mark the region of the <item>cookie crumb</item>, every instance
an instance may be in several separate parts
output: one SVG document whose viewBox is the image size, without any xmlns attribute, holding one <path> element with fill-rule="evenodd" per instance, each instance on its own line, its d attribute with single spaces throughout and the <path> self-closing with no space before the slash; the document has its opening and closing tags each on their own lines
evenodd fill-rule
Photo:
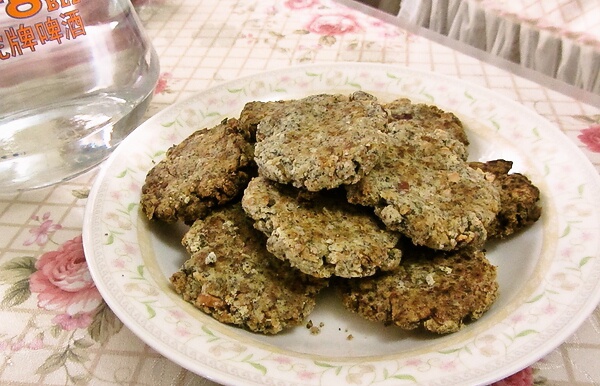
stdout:
<svg viewBox="0 0 600 386">
<path fill-rule="evenodd" d="M 425 277 L 426 281 L 429 286 L 433 286 L 435 284 L 435 280 L 432 274 L 430 273 Z"/>
<path fill-rule="evenodd" d="M 307 324 L 306 323 L 306 328 L 309 330 L 312 335 L 316 335 L 320 333 L 322 328 L 324 327 L 324 323 L 322 322 L 320 322 L 318 326 L 315 325 L 312 320 L 309 320 Z"/>
<path fill-rule="evenodd" d="M 205 264 L 209 265 L 210 264 L 215 263 L 217 259 L 216 253 L 211 251 L 206 257 L 205 260 Z"/>
<path fill-rule="evenodd" d="M 348 340 L 352 340 L 354 338 L 352 334 L 350 334 L 345 338 Z"/>
</svg>

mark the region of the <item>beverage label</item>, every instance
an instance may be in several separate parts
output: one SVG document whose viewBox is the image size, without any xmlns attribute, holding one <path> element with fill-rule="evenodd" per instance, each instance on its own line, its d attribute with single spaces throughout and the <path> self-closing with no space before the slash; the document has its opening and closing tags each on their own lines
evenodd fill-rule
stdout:
<svg viewBox="0 0 600 386">
<path fill-rule="evenodd" d="M 0 9 L 0 60 L 7 60 L 21 56 L 28 52 L 35 52 L 39 46 L 49 44 L 61 44 L 66 41 L 75 39 L 86 34 L 84 22 L 77 7 L 73 7 L 82 0 L 0 0 L 0 5 L 4 5 L 4 10 Z"/>
</svg>

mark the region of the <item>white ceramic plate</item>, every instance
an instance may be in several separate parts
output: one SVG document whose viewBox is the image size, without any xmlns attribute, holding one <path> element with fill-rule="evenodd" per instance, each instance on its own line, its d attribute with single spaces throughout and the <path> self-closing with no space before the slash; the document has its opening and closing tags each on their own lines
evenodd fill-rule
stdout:
<svg viewBox="0 0 600 386">
<path fill-rule="evenodd" d="M 596 202 L 600 194 L 600 182 L 597 172 L 580 152 L 556 127 L 522 106 L 486 90 L 455 79 L 396 66 L 351 63 L 296 67 L 249 77 L 219 85 L 157 114 L 132 133 L 107 161 L 89 197 L 84 227 L 84 244 L 90 270 L 100 292 L 117 316 L 148 345 L 187 369 L 221 383 L 235 385 L 320 385 L 483 384 L 498 380 L 528 366 L 562 343 L 592 311 L 600 298 L 600 211 Z M 382 101 L 405 96 L 417 101 L 431 103 L 455 113 L 465 122 L 471 142 L 470 153 L 473 160 L 507 159 L 515 161 L 513 171 L 526 173 L 542 191 L 543 216 L 534 226 L 506 241 L 488 246 L 490 260 L 498 266 L 501 295 L 488 313 L 459 332 L 445 336 L 406 332 L 365 321 L 343 309 L 333 294 L 325 292 L 310 317 L 314 325 L 323 325 L 316 336 L 302 326 L 276 336 L 258 335 L 218 323 L 178 298 L 169 286 L 168 278 L 187 258 L 179 242 L 185 227 L 149 224 L 139 210 L 140 191 L 147 171 L 164 156 L 165 151 L 200 127 L 212 127 L 225 117 L 237 117 L 246 101 L 290 99 L 317 93 L 351 92 L 361 89 L 374 94 Z"/>
</svg>

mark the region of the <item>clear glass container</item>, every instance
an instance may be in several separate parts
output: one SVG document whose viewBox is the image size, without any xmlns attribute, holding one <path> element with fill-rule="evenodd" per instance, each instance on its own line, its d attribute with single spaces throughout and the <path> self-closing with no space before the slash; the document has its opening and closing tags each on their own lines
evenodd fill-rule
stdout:
<svg viewBox="0 0 600 386">
<path fill-rule="evenodd" d="M 157 56 L 129 0 L 2 0 L 0 4 L 0 195 L 13 194 L 19 191 L 47 186 L 76 176 L 99 164 L 140 123 L 150 101 L 159 76 L 159 65 Z"/>
</svg>

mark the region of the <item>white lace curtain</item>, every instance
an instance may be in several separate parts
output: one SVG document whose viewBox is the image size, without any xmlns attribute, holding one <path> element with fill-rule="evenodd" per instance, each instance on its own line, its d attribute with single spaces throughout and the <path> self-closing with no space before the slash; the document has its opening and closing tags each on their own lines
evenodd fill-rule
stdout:
<svg viewBox="0 0 600 386">
<path fill-rule="evenodd" d="M 600 94 L 600 0 L 424 0 L 402 0 L 399 16 L 409 21 L 486 51 L 588 91 Z"/>
</svg>

